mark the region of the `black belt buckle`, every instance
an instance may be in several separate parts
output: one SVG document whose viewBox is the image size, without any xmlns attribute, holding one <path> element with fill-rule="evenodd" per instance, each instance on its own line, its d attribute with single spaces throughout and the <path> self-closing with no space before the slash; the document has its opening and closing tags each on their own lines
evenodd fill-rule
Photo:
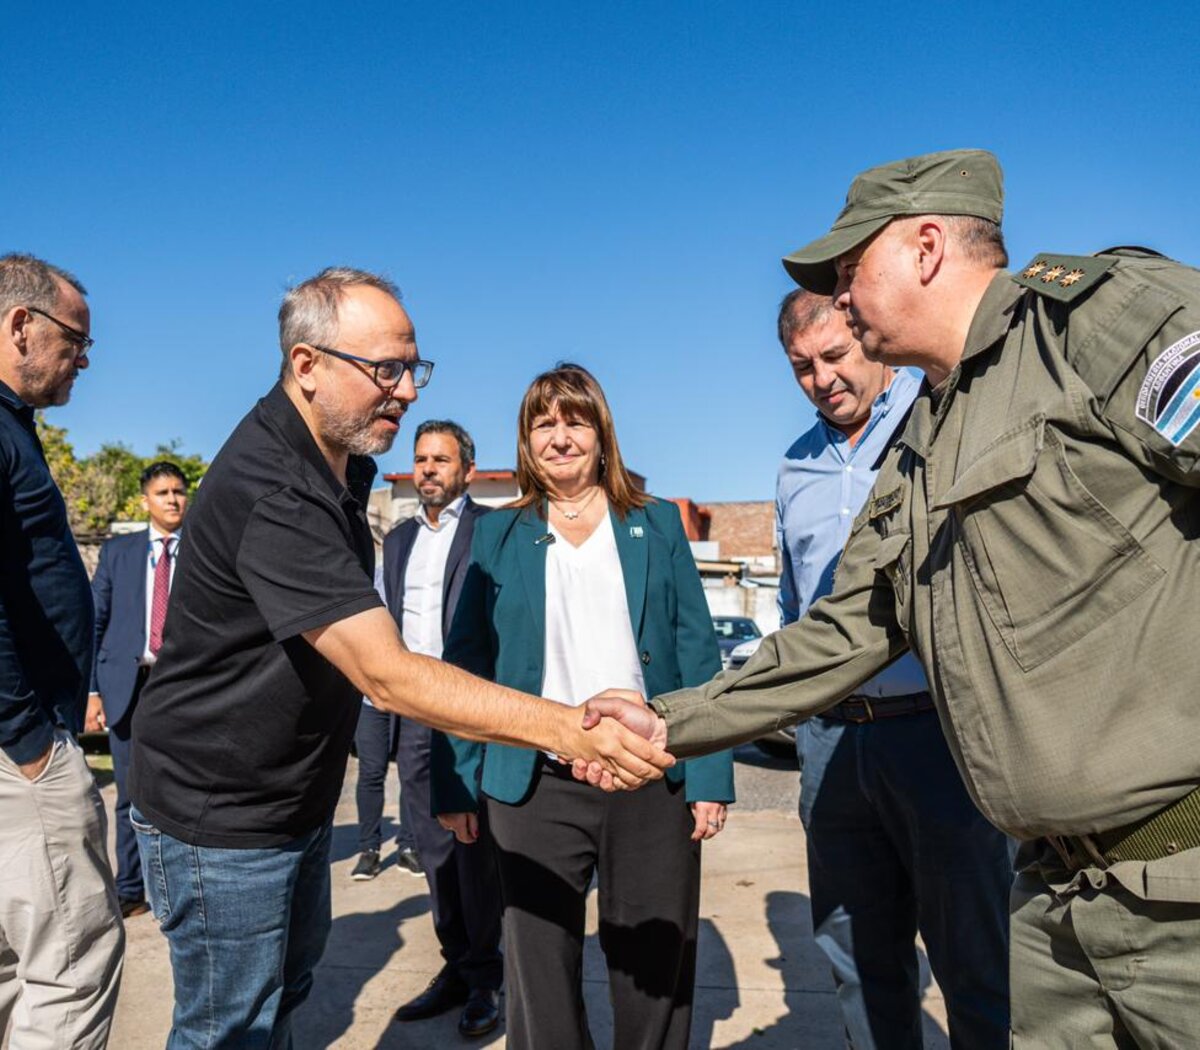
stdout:
<svg viewBox="0 0 1200 1050">
<path fill-rule="evenodd" d="M 853 724 L 864 724 L 874 721 L 875 716 L 870 701 L 865 697 L 857 697 L 842 702 L 841 708 L 844 719 Z M 860 705 L 864 711 L 861 715 L 851 714 L 848 705 Z"/>
</svg>

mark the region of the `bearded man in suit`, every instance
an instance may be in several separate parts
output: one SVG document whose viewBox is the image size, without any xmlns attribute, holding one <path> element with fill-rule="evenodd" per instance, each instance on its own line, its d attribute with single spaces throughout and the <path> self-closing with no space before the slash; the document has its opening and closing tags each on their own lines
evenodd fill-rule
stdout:
<svg viewBox="0 0 1200 1050">
<path fill-rule="evenodd" d="M 458 1027 L 463 1036 L 481 1036 L 495 1028 L 499 1019 L 498 993 L 503 977 L 499 947 L 501 907 L 486 819 L 480 821 L 480 842 L 463 845 L 431 816 L 430 791 L 431 729 L 411 719 L 393 715 L 386 735 L 394 746 L 401 783 L 404 827 L 411 832 L 429 887 L 432 917 L 446 963 L 424 992 L 395 1012 L 397 1021 L 418 1021 L 463 1005 Z M 474 502 L 466 492 L 475 474 L 475 446 L 469 434 L 453 421 L 433 420 L 420 424 L 415 435 L 413 481 L 421 505 L 416 515 L 391 531 L 384 541 L 383 573 L 386 602 L 410 651 L 440 658 L 466 575 L 475 521 L 490 509 Z M 381 712 L 364 709 L 357 740 L 361 763 L 366 725 L 378 723 Z M 368 850 L 360 856 L 359 867 L 379 864 Z M 360 820 L 377 812 L 373 806 L 363 807 L 360 797 Z M 375 769 L 379 787 L 379 809 L 382 805 L 382 778 Z"/>
</svg>

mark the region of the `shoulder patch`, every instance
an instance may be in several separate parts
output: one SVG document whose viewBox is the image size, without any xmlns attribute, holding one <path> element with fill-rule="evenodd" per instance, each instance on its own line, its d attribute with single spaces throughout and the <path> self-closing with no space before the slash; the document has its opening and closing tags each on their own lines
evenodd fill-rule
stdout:
<svg viewBox="0 0 1200 1050">
<path fill-rule="evenodd" d="M 1027 267 L 1013 275 L 1013 281 L 1044 296 L 1062 302 L 1068 302 L 1100 281 L 1117 261 L 1113 257 L 1080 256 L 1053 254 L 1040 254 Z"/>
<path fill-rule="evenodd" d="M 1200 331 L 1195 331 L 1167 347 L 1153 362 L 1139 390 L 1135 405 L 1136 415 L 1177 448 L 1200 424 Z"/>
</svg>

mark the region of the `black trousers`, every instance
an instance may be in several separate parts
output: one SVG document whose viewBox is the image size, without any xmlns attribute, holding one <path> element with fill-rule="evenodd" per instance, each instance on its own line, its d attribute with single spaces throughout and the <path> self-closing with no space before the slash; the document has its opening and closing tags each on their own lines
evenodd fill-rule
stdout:
<svg viewBox="0 0 1200 1050">
<path fill-rule="evenodd" d="M 474 844 L 459 844 L 452 833 L 443 828 L 431 814 L 430 769 L 431 729 L 408 718 L 398 717 L 398 739 L 396 760 L 401 780 L 405 819 L 426 874 L 435 929 L 445 961 L 471 989 L 500 989 L 504 977 L 500 946 L 502 908 L 494 855 L 485 806 L 480 809 L 480 837 Z"/>
<path fill-rule="evenodd" d="M 394 716 L 364 703 L 360 710 L 355 736 L 355 746 L 359 762 L 356 798 L 359 827 L 359 851 L 380 850 L 382 841 L 382 820 L 386 779 L 389 763 L 395 757 L 397 748 L 397 724 Z M 416 848 L 406 799 L 402 791 L 400 801 L 400 819 L 396 837 L 398 848 Z"/>
<path fill-rule="evenodd" d="M 700 846 L 689 839 L 693 825 L 682 786 L 659 781 L 634 792 L 604 793 L 546 765 L 527 800 L 515 805 L 487 800 L 504 898 L 507 993 L 507 1038 L 515 1050 L 592 1050 L 582 993 L 582 961 L 586 897 L 594 873 L 599 883 L 599 938 L 607 963 L 614 1014 L 614 1046 L 626 1050 L 687 1050 L 695 973 L 700 876 Z"/>
</svg>

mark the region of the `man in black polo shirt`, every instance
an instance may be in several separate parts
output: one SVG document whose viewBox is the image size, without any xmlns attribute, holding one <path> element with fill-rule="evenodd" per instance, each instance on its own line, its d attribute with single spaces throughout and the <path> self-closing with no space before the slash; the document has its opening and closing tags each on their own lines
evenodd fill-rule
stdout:
<svg viewBox="0 0 1200 1050">
<path fill-rule="evenodd" d="M 173 1037 L 182 1045 L 287 1047 L 292 1015 L 307 994 L 330 927 L 329 832 L 363 693 L 381 707 L 463 737 L 532 746 L 570 757 L 594 755 L 627 784 L 660 774 L 672 760 L 614 723 L 584 732 L 577 711 L 473 678 L 430 657 L 407 652 L 373 585 L 374 547 L 364 512 L 375 465 L 366 457 L 386 451 L 433 366 L 418 359 L 414 329 L 391 282 L 359 270 L 329 269 L 289 291 L 280 310 L 281 381 L 241 422 L 214 461 L 188 513 L 188 543 L 181 551 L 158 659 L 135 715 L 130 793 L 151 903 L 169 940 L 176 989 Z"/>
<path fill-rule="evenodd" d="M 100 796 L 74 735 L 82 725 L 91 666 L 92 604 L 87 575 L 69 527 L 64 501 L 49 471 L 35 427 L 34 410 L 67 403 L 78 371 L 88 366 L 90 317 L 83 287 L 74 277 L 29 255 L 0 256 L 0 1035 L 11 1017 L 13 1047 L 100 1048 L 106 1045 L 122 967 L 124 935 L 106 848 L 106 817 Z"/>
</svg>

